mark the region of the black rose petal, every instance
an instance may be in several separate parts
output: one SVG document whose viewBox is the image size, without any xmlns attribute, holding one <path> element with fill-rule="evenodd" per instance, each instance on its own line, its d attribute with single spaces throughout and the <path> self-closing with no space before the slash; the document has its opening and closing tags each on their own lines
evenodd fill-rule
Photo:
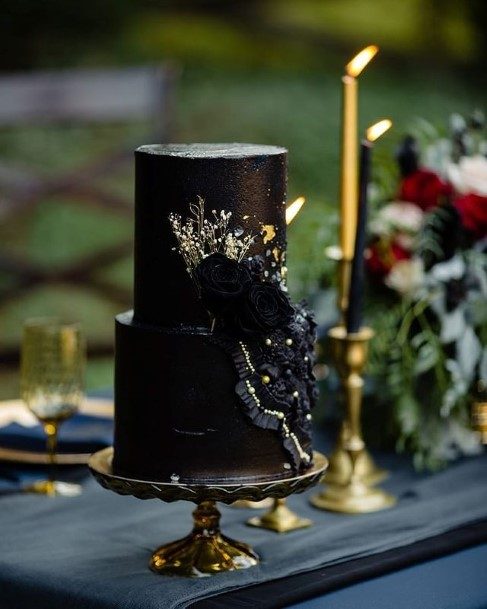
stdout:
<svg viewBox="0 0 487 609">
<path fill-rule="evenodd" d="M 246 297 L 242 302 L 238 315 L 238 322 L 242 330 L 246 332 L 265 332 L 287 324 L 293 318 L 294 310 L 288 297 L 277 285 L 265 283 L 252 283 Z"/>
<path fill-rule="evenodd" d="M 220 253 L 213 253 L 202 260 L 195 270 L 195 278 L 200 288 L 201 298 L 206 308 L 216 316 L 224 315 L 234 307 L 236 302 L 248 292 L 251 284 L 251 277 L 248 268 L 242 264 Z"/>
<path fill-rule="evenodd" d="M 260 279 L 264 271 L 265 266 L 265 262 L 263 257 L 259 255 L 256 255 L 252 257 L 245 259 L 243 263 L 248 269 L 251 275 L 255 279 Z"/>
</svg>

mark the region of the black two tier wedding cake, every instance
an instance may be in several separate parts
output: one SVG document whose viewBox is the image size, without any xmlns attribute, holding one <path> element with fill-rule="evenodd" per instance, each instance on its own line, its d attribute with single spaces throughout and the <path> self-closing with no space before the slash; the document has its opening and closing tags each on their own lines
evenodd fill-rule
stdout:
<svg viewBox="0 0 487 609">
<path fill-rule="evenodd" d="M 136 479 L 185 483 L 253 482 L 287 478 L 305 471 L 312 466 L 311 433 L 311 412 L 316 393 L 312 371 L 315 321 L 303 303 L 293 304 L 288 297 L 286 282 L 286 150 L 278 147 L 242 144 L 143 145 L 135 152 L 136 164 L 134 310 L 116 316 L 115 430 L 113 470 L 116 474 Z"/>
</svg>

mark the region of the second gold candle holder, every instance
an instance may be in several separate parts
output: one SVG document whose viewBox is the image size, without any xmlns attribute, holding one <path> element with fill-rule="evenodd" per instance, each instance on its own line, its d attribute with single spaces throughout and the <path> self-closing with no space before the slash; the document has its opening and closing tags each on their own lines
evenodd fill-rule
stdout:
<svg viewBox="0 0 487 609">
<path fill-rule="evenodd" d="M 342 485 L 346 483 L 350 476 L 350 459 L 345 446 L 349 431 L 349 426 L 346 417 L 342 422 L 335 447 L 329 458 L 329 468 L 326 476 L 328 483 Z M 348 290 L 350 282 L 351 266 L 351 260 L 347 260 L 343 257 L 341 248 L 337 246 L 328 246 L 325 251 L 327 257 L 337 263 L 337 271 L 338 275 L 337 282 L 337 305 L 341 318 L 340 323 L 345 327 L 345 317 L 348 306 Z M 368 450 L 364 447 L 357 458 L 355 475 L 367 485 L 378 484 L 388 477 L 388 472 L 376 465 Z"/>
<path fill-rule="evenodd" d="M 273 504 L 270 510 L 269 510 L 261 516 L 252 517 L 246 522 L 250 526 L 271 530 L 278 533 L 285 533 L 312 526 L 313 522 L 309 519 L 301 517 L 290 509 L 286 504 L 286 499 L 282 498 L 273 499 Z"/>
<path fill-rule="evenodd" d="M 348 459 L 348 477 L 339 483 L 331 481 L 325 476 L 325 490 L 311 499 L 312 506 L 322 509 L 346 513 L 363 513 L 376 511 L 391 507 L 396 503 L 395 498 L 382 490 L 365 483 L 358 467 L 365 448 L 361 430 L 361 411 L 363 388 L 364 383 L 362 373 L 367 360 L 368 344 L 374 333 L 370 328 L 363 328 L 357 333 L 348 334 L 342 325 L 331 329 L 329 333 L 333 355 L 341 382 L 346 412 L 347 429 L 342 439 L 345 452 Z"/>
</svg>

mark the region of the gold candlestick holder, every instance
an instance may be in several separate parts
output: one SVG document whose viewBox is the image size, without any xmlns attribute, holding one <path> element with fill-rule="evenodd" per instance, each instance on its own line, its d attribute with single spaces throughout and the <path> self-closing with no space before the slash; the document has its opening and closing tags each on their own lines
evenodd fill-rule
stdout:
<svg viewBox="0 0 487 609">
<path fill-rule="evenodd" d="M 358 474 L 358 466 L 360 457 L 365 449 L 365 445 L 361 430 L 361 411 L 363 387 L 364 383 L 362 373 L 367 360 L 368 344 L 373 335 L 373 331 L 369 328 L 363 328 L 357 333 L 348 334 L 343 326 L 338 326 L 331 329 L 329 333 L 334 358 L 341 381 L 346 410 L 347 432 L 343 439 L 345 450 L 348 456 L 349 476 L 344 484 L 330 484 L 327 476 L 325 480 L 326 487 L 323 492 L 311 498 L 311 504 L 317 508 L 352 514 L 372 512 L 388 508 L 394 505 L 396 501 L 394 497 L 377 488 L 368 485 Z"/>
<path fill-rule="evenodd" d="M 273 500 L 272 506 L 270 510 L 261 516 L 252 517 L 247 521 L 247 525 L 274 531 L 278 533 L 285 533 L 312 526 L 313 521 L 307 518 L 303 518 L 291 510 L 286 504 L 286 499 L 282 498 L 278 498 Z"/>
<path fill-rule="evenodd" d="M 349 433 L 349 423 L 345 417 L 341 424 L 336 444 L 329 458 L 329 467 L 325 479 L 331 484 L 344 485 L 349 480 L 351 472 L 351 465 L 348 452 L 345 447 Z M 351 260 L 347 260 L 343 257 L 341 248 L 337 246 L 329 246 L 325 251 L 328 258 L 336 262 L 338 273 L 337 306 L 340 313 L 340 325 L 345 327 L 345 317 L 348 306 L 348 290 L 350 282 L 351 266 Z M 372 457 L 365 447 L 357 457 L 355 476 L 368 485 L 378 484 L 388 477 L 388 471 L 377 467 Z"/>
</svg>

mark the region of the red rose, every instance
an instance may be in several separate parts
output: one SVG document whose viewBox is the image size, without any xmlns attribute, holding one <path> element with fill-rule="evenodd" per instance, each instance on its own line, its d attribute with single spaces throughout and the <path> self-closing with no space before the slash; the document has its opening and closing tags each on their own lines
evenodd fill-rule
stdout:
<svg viewBox="0 0 487 609">
<path fill-rule="evenodd" d="M 400 187 L 399 198 L 404 201 L 415 203 L 425 211 L 442 204 L 452 193 L 452 189 L 450 185 L 444 181 L 434 172 L 426 169 L 420 168 L 406 176 L 402 180 Z"/>
<path fill-rule="evenodd" d="M 487 197 L 472 193 L 458 197 L 454 203 L 460 215 L 464 227 L 473 234 L 475 238 L 479 239 L 487 236 Z"/>
<path fill-rule="evenodd" d="M 394 241 L 387 241 L 383 239 L 379 239 L 371 244 L 368 249 L 366 259 L 366 266 L 369 273 L 377 279 L 382 280 L 396 263 L 401 260 L 409 259 L 411 256 L 410 252 Z"/>
</svg>

